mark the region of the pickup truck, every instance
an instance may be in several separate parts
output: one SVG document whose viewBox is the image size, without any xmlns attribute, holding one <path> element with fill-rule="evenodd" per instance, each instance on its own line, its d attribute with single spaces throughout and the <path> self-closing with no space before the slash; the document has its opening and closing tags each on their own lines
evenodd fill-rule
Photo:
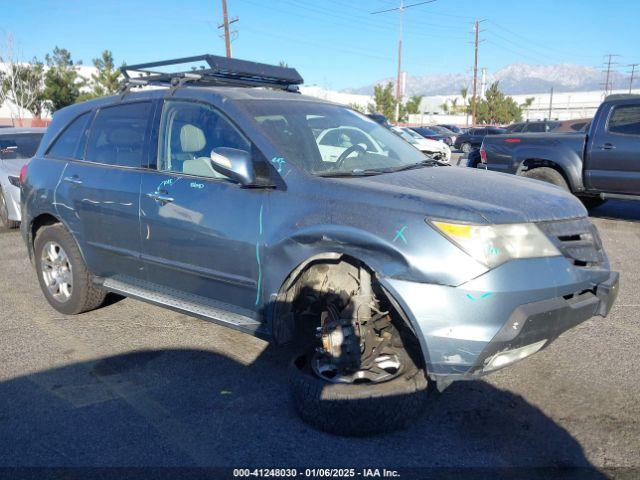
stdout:
<svg viewBox="0 0 640 480">
<path fill-rule="evenodd" d="M 588 208 L 596 207 L 610 198 L 631 199 L 640 199 L 640 95 L 611 95 L 600 105 L 588 130 L 583 134 L 577 133 L 557 134 L 553 133 L 497 135 L 485 137 L 480 151 L 481 163 L 489 170 L 519 175 L 552 183 L 577 195 Z"/>
</svg>

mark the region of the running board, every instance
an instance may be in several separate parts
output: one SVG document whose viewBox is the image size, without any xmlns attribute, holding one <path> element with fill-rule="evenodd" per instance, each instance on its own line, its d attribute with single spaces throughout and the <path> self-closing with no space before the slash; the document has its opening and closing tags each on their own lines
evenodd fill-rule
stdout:
<svg viewBox="0 0 640 480">
<path fill-rule="evenodd" d="M 137 299 L 209 321 L 253 335 L 263 337 L 267 335 L 262 323 L 249 316 L 255 314 L 251 311 L 237 308 L 225 303 L 137 279 L 123 276 L 117 276 L 104 279 L 97 279 L 97 283 L 110 292 Z"/>
<path fill-rule="evenodd" d="M 605 199 L 611 199 L 632 200 L 640 200 L 640 195 L 623 194 L 607 193 L 600 193 L 600 198 Z"/>
</svg>

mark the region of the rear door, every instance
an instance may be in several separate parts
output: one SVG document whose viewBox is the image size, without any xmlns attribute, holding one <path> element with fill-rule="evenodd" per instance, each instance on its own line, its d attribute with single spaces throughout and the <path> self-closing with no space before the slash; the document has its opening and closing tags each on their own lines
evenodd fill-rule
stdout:
<svg viewBox="0 0 640 480">
<path fill-rule="evenodd" d="M 604 112 L 592 130 L 596 133 L 589 140 L 586 163 L 585 175 L 588 188 L 613 193 L 640 195 L 640 101 L 635 101 L 609 106 L 608 112 Z"/>
<path fill-rule="evenodd" d="M 154 114 L 155 104 L 150 101 L 117 104 L 98 109 L 88 131 L 86 145 L 80 160 L 69 161 L 57 190 L 57 198 L 64 201 L 58 206 L 76 227 L 76 237 L 83 249 L 89 268 L 95 275 L 109 277 L 118 274 L 136 277 L 142 277 L 140 260 L 139 197 L 142 166 L 147 164 L 151 120 Z"/>
</svg>

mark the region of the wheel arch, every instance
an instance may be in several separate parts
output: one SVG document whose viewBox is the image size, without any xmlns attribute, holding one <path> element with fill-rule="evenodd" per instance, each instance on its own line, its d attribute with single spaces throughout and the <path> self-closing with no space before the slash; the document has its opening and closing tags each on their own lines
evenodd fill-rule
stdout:
<svg viewBox="0 0 640 480">
<path fill-rule="evenodd" d="M 327 250 L 310 256 L 299 263 L 292 269 L 282 282 L 274 301 L 270 302 L 271 307 L 268 313 L 268 322 L 271 327 L 274 340 L 278 344 L 288 343 L 293 339 L 296 326 L 292 313 L 286 309 L 291 306 L 294 293 L 292 289 L 300 279 L 309 269 L 322 264 L 346 262 L 363 266 L 370 272 L 373 278 L 388 301 L 396 311 L 401 319 L 418 341 L 425 367 L 429 364 L 429 354 L 425 339 L 416 319 L 411 315 L 410 311 L 389 283 L 385 282 L 385 278 L 377 269 L 373 268 L 367 260 L 356 254 Z"/>
<path fill-rule="evenodd" d="M 544 167 L 552 168 L 561 174 L 572 192 L 578 192 L 584 190 L 582 175 L 582 160 L 575 152 L 562 149 L 551 151 L 540 151 L 537 147 L 535 150 L 521 150 L 516 157 L 516 164 L 519 164 L 516 174 L 521 175 L 525 171 L 535 168 Z"/>
</svg>

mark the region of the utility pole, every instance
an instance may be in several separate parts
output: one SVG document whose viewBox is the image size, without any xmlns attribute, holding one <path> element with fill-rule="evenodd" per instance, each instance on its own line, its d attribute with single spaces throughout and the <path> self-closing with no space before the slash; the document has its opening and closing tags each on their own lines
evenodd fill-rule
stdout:
<svg viewBox="0 0 640 480">
<path fill-rule="evenodd" d="M 372 12 L 370 14 L 377 14 L 395 11 L 399 11 L 399 28 L 398 51 L 397 73 L 396 84 L 396 98 L 395 121 L 398 122 L 399 118 L 400 106 L 402 98 L 402 89 L 401 85 L 402 79 L 402 49 L 403 27 L 403 15 L 405 9 L 416 6 L 435 2 L 437 0 L 431 0 L 415 3 L 405 6 L 403 0 L 399 0 L 399 7 Z"/>
<path fill-rule="evenodd" d="M 402 48 L 403 26 L 403 13 L 404 11 L 403 0 L 400 0 L 399 11 L 399 29 L 398 52 L 397 78 L 396 83 L 396 100 L 395 119 L 398 123 L 400 119 L 400 106 L 402 95 L 401 77 L 402 57 Z"/>
<path fill-rule="evenodd" d="M 474 61 L 473 78 L 472 101 L 472 125 L 476 126 L 477 101 L 478 60 L 479 35 L 479 23 L 485 20 L 480 21 L 476 20 L 474 24 Z"/>
<path fill-rule="evenodd" d="M 229 28 L 230 24 L 237 22 L 239 18 L 234 18 L 229 20 L 226 0 L 222 0 L 223 22 L 222 24 L 218 25 L 218 29 L 223 28 L 224 30 L 224 35 L 226 51 L 226 57 L 231 59 L 231 33 Z"/>
<path fill-rule="evenodd" d="M 604 90 L 605 96 L 611 93 L 613 89 L 611 75 L 612 71 L 612 67 L 616 63 L 612 60 L 619 55 L 613 54 L 608 54 L 608 59 L 606 68 L 605 73 L 606 71 L 606 76 L 604 86 Z"/>
<path fill-rule="evenodd" d="M 548 111 L 548 120 L 551 120 L 552 118 L 553 100 L 553 95 L 554 91 L 553 87 L 551 87 L 550 92 L 549 113 Z"/>
<path fill-rule="evenodd" d="M 632 92 L 633 83 L 634 79 L 634 75 L 636 67 L 640 65 L 640 64 L 636 63 L 628 65 L 632 68 L 631 73 L 629 85 L 629 94 L 633 93 Z"/>
</svg>

